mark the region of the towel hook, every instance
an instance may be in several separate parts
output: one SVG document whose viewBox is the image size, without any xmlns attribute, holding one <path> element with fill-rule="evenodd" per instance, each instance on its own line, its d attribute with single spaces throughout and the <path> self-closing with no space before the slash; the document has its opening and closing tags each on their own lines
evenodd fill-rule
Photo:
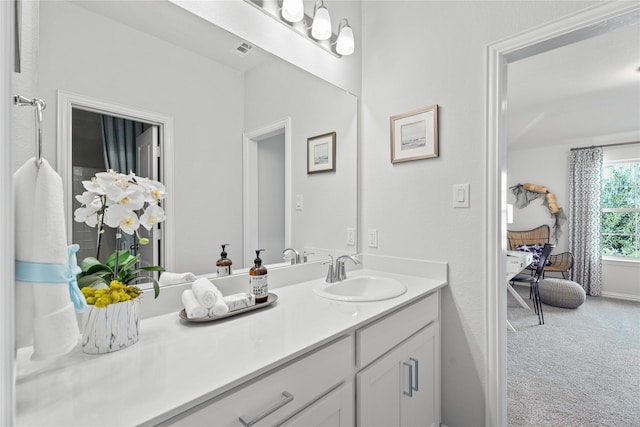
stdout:
<svg viewBox="0 0 640 427">
<path fill-rule="evenodd" d="M 36 154 L 35 159 L 37 167 L 40 167 L 42 160 L 42 126 L 43 117 L 42 112 L 46 107 L 46 103 L 41 99 L 37 98 L 29 99 L 20 95 L 14 95 L 14 104 L 20 106 L 35 106 L 35 126 Z"/>
</svg>

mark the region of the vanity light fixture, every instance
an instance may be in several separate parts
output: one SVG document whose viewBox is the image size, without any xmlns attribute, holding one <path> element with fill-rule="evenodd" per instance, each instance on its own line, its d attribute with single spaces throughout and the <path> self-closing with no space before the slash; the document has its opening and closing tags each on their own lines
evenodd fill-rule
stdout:
<svg viewBox="0 0 640 427">
<path fill-rule="evenodd" d="M 327 9 L 324 5 L 323 0 L 317 0 L 314 9 L 314 13 L 311 36 L 317 40 L 326 40 L 330 38 L 332 34 L 331 21 L 329 13 Z"/>
<path fill-rule="evenodd" d="M 297 33 L 337 58 L 353 54 L 355 49 L 354 34 L 353 30 L 346 19 L 342 19 L 339 24 L 337 34 L 333 32 L 329 11 L 322 0 L 315 0 L 313 17 L 304 12 L 304 0 L 243 0 Z"/>
<path fill-rule="evenodd" d="M 283 0 L 282 8 L 281 12 L 283 19 L 289 22 L 294 23 L 300 22 L 304 17 L 304 13 L 303 0 Z"/>
<path fill-rule="evenodd" d="M 344 56 L 353 54 L 354 50 L 354 38 L 353 31 L 349 24 L 347 19 L 343 19 L 339 25 L 338 32 L 338 36 L 336 44 L 336 52 L 339 54 Z"/>
</svg>

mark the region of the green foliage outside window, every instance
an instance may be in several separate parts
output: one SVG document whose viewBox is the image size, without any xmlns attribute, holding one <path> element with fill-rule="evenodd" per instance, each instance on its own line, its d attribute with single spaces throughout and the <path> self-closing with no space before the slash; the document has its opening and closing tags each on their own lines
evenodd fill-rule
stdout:
<svg viewBox="0 0 640 427">
<path fill-rule="evenodd" d="M 640 162 L 629 162 L 604 165 L 603 172 L 602 217 L 602 255 L 609 256 L 640 258 Z"/>
</svg>

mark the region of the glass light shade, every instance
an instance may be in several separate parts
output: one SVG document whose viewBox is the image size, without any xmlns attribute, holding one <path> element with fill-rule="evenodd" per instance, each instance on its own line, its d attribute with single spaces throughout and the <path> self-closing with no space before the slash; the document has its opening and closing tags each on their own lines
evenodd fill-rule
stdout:
<svg viewBox="0 0 640 427">
<path fill-rule="evenodd" d="M 330 38 L 332 33 L 331 26 L 331 22 L 328 10 L 324 6 L 320 6 L 315 12 L 315 13 L 312 25 L 312 36 L 317 40 L 325 40 Z"/>
<path fill-rule="evenodd" d="M 303 0 L 284 0 L 282 7 L 282 17 L 286 20 L 292 23 L 298 22 L 302 20 L 304 16 Z"/>
<path fill-rule="evenodd" d="M 348 25 L 345 25 L 340 31 L 337 41 L 336 48 L 337 53 L 344 56 L 353 54 L 354 50 L 354 37 L 352 28 Z"/>
</svg>

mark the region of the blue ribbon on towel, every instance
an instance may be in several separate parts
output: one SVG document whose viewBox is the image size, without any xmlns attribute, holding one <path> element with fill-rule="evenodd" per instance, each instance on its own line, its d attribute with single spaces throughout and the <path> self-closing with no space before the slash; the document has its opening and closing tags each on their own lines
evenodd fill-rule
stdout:
<svg viewBox="0 0 640 427">
<path fill-rule="evenodd" d="M 82 270 L 78 267 L 76 254 L 79 249 L 79 245 L 73 244 L 68 247 L 68 265 L 61 264 L 18 261 L 16 259 L 15 268 L 15 272 L 16 280 L 24 282 L 35 283 L 69 283 L 69 288 L 70 298 L 74 305 L 76 311 L 81 312 L 85 310 L 86 306 L 86 301 L 84 296 L 78 287 L 76 276 Z"/>
</svg>

